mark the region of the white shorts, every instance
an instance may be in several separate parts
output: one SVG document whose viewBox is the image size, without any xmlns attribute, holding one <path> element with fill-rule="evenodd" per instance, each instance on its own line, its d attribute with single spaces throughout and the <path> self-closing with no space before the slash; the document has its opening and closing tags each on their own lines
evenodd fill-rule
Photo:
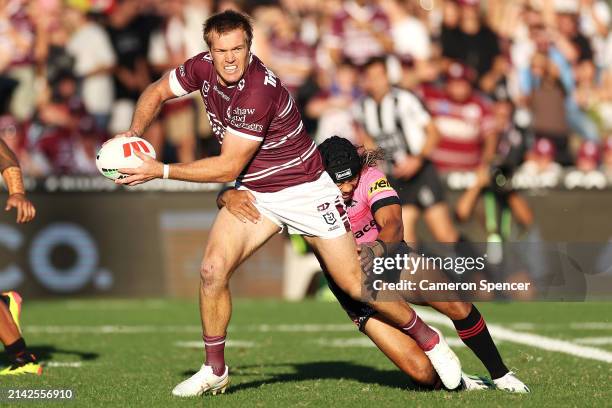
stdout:
<svg viewBox="0 0 612 408">
<path fill-rule="evenodd" d="M 350 231 L 350 224 L 344 203 L 341 197 L 341 192 L 326 172 L 323 172 L 321 176 L 315 181 L 294 186 L 273 193 L 263 193 L 250 190 L 242 185 L 237 189 L 250 191 L 256 198 L 255 205 L 262 215 L 281 227 L 281 233 L 286 225 L 288 233 L 325 238 L 327 239 L 339 237 Z"/>
</svg>

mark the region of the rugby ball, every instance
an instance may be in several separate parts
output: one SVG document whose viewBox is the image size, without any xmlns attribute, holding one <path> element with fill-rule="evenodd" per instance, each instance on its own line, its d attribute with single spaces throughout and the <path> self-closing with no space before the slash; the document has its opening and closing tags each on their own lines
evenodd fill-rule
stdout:
<svg viewBox="0 0 612 408">
<path fill-rule="evenodd" d="M 143 161 L 134 153 L 138 151 L 148 155 L 155 160 L 156 156 L 153 146 L 147 141 L 139 137 L 118 137 L 110 140 L 103 144 L 96 156 L 96 166 L 102 175 L 112 180 L 124 178 L 126 175 L 119 173 L 118 168 L 138 168 Z"/>
</svg>

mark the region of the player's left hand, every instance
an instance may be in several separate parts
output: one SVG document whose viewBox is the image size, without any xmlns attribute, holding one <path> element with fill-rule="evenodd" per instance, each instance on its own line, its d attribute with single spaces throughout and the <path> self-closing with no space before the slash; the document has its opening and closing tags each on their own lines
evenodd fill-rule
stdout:
<svg viewBox="0 0 612 408">
<path fill-rule="evenodd" d="M 115 183 L 124 185 L 133 186 L 147 182 L 156 178 L 161 178 L 163 175 L 163 163 L 159 162 L 147 155 L 136 150 L 134 153 L 144 162 L 139 167 L 135 168 L 121 168 L 117 170 L 121 173 L 129 176 L 127 177 L 115 180 Z"/>
<path fill-rule="evenodd" d="M 6 203 L 5 212 L 10 210 L 15 207 L 17 211 L 17 215 L 16 219 L 17 223 L 26 223 L 32 220 L 35 216 L 36 212 L 35 208 L 31 202 L 26 198 L 24 194 L 19 193 L 15 193 L 10 195 Z"/>
<path fill-rule="evenodd" d="M 396 164 L 393 169 L 393 177 L 401 179 L 410 179 L 420 170 L 423 165 L 423 160 L 421 157 L 413 156 L 406 156 L 401 162 Z"/>
</svg>

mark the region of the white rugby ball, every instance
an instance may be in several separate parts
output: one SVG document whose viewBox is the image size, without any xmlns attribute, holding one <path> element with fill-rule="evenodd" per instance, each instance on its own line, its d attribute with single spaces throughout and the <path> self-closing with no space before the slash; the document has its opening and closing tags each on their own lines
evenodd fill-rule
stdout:
<svg viewBox="0 0 612 408">
<path fill-rule="evenodd" d="M 118 169 L 123 168 L 135 168 L 140 166 L 142 160 L 136 156 L 135 152 L 139 151 L 155 159 L 156 154 L 152 145 L 147 141 L 139 137 L 120 137 L 109 140 L 105 143 L 98 152 L 96 158 L 96 165 L 101 174 L 112 180 L 124 178 L 126 175 L 119 173 Z"/>
</svg>

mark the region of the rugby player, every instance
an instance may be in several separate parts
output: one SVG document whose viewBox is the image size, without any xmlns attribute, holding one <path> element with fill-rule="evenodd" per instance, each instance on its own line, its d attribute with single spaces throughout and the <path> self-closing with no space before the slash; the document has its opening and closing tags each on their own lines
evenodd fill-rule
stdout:
<svg viewBox="0 0 612 408">
<path fill-rule="evenodd" d="M 20 330 L 19 319 L 21 308 L 21 298 L 17 292 L 11 291 L 0 294 L 0 340 L 4 346 L 10 365 L 0 371 L 0 375 L 42 374 L 42 367 L 37 361 L 35 356 L 28 350 Z M 16 219 L 17 223 L 27 223 L 34 218 L 36 211 L 34 206 L 26 197 L 21 171 L 18 161 L 14 154 L 2 139 L 0 139 L 0 171 L 9 192 L 9 196 L 5 208 L 5 212 L 15 208 L 17 212 Z"/>
<path fill-rule="evenodd" d="M 224 351 L 226 331 L 232 312 L 229 279 L 236 268 L 272 236 L 287 227 L 289 233 L 303 234 L 336 283 L 355 300 L 361 297 L 360 266 L 345 207 L 335 184 L 324 170 L 321 157 L 314 143 L 304 130 L 300 115 L 291 96 L 278 78 L 251 52 L 252 27 L 247 16 L 233 11 L 227 11 L 209 17 L 204 26 L 204 38 L 211 51 L 198 54 L 147 87 L 138 101 L 130 129 L 116 137 L 142 135 L 165 101 L 196 91 L 200 91 L 214 134 L 222 145 L 220 155 L 189 163 L 163 164 L 137 152 L 144 164 L 135 169 L 118 169 L 129 176 L 117 181 L 121 184 L 135 185 L 157 178 L 167 178 L 196 182 L 227 182 L 236 180 L 239 189 L 247 190 L 257 198 L 257 209 L 264 216 L 257 224 L 241 223 L 226 209 L 220 210 L 211 229 L 200 271 L 200 307 L 206 354 L 206 361 L 198 372 L 175 387 L 172 393 L 177 396 L 196 396 L 208 391 L 214 393 L 223 392 L 229 383 L 228 368 L 225 364 Z M 447 388 L 456 388 L 462 379 L 459 360 L 439 334 L 426 325 L 406 303 L 399 301 L 371 302 L 372 307 L 399 327 L 423 349 Z"/>
<path fill-rule="evenodd" d="M 385 243 L 401 241 L 403 234 L 400 202 L 397 192 L 391 187 L 383 173 L 375 167 L 378 160 L 384 160 L 383 150 L 367 150 L 360 155 L 356 147 L 346 139 L 334 135 L 319 146 L 327 172 L 340 189 L 347 208 L 352 230 L 358 244 L 373 242 L 379 244 L 370 246 L 377 256 L 383 256 Z M 362 332 L 367 335 L 390 360 L 418 383 L 430 385 L 435 373 L 431 369 L 422 351 L 417 350 L 411 338 L 399 335 L 397 327 L 380 316 L 367 304 L 352 299 L 338 287 L 331 276 L 327 275 L 330 288 L 349 316 Z M 451 319 L 459 336 L 487 368 L 496 387 L 510 392 L 525 393 L 530 391 L 505 365 L 491 337 L 483 317 L 473 304 L 465 302 L 448 302 L 428 301 L 427 304 Z M 218 206 L 224 206 L 242 221 L 256 222 L 260 215 L 253 203 L 254 197 L 243 191 L 226 190 L 217 198 Z M 463 375 L 467 388 L 479 388 L 475 380 Z"/>
</svg>

